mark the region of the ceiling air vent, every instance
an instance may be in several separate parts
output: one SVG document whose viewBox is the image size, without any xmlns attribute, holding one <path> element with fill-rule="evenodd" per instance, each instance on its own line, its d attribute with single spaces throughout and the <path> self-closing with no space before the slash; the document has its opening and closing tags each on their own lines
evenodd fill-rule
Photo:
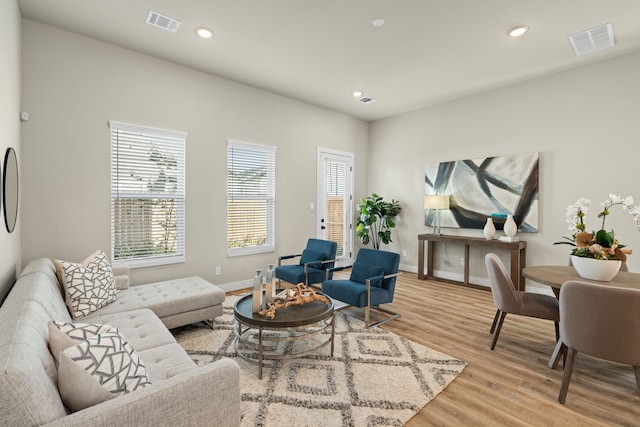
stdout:
<svg viewBox="0 0 640 427">
<path fill-rule="evenodd" d="M 147 16 L 146 23 L 151 25 L 165 30 L 171 32 L 175 33 L 178 29 L 181 22 L 152 10 L 150 10 Z"/>
<path fill-rule="evenodd" d="M 611 22 L 597 27 L 581 32 L 569 36 L 569 40 L 576 56 L 587 54 L 600 50 L 615 46 L 612 26 Z"/>
<path fill-rule="evenodd" d="M 366 104 L 372 103 L 376 101 L 376 99 L 371 97 L 370 97 L 365 96 L 361 98 L 360 97 L 359 102 Z"/>
</svg>

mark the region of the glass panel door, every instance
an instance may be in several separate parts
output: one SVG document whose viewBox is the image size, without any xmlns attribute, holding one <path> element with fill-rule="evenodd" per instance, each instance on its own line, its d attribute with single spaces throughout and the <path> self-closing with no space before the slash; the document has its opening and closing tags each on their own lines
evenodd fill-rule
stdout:
<svg viewBox="0 0 640 427">
<path fill-rule="evenodd" d="M 331 150 L 319 148 L 318 153 L 318 195 L 317 208 L 318 220 L 317 236 L 322 239 L 334 241 L 338 244 L 337 252 L 338 265 L 350 265 L 352 257 L 353 237 L 353 154 Z"/>
</svg>

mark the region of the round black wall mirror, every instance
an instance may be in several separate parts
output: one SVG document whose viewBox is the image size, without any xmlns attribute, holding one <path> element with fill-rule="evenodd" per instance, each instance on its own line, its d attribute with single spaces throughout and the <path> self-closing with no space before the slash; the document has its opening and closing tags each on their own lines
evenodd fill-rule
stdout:
<svg viewBox="0 0 640 427">
<path fill-rule="evenodd" d="M 13 232 L 17 221 L 18 207 L 18 167 L 16 154 L 14 149 L 10 147 L 6 151 L 4 160 L 3 183 L 4 217 L 6 228 L 9 233 Z"/>
</svg>

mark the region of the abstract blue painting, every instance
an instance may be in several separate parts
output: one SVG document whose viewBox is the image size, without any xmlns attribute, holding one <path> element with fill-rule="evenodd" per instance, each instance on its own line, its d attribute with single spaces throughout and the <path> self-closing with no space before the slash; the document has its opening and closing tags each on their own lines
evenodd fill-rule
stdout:
<svg viewBox="0 0 640 427">
<path fill-rule="evenodd" d="M 528 153 L 426 164 L 425 172 L 425 195 L 441 194 L 450 196 L 450 210 L 440 212 L 440 223 L 442 227 L 483 229 L 488 217 L 492 216 L 496 229 L 501 230 L 507 214 L 512 214 L 520 232 L 538 232 L 538 182 L 539 152 Z M 434 212 L 427 210 L 425 214 L 425 225 L 434 226 Z"/>
</svg>

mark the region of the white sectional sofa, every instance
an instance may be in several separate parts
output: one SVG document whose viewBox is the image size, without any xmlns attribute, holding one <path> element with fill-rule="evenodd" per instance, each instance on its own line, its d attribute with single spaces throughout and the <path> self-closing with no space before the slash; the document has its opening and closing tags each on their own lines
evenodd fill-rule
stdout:
<svg viewBox="0 0 640 427">
<path fill-rule="evenodd" d="M 177 425 L 181 426 L 212 425 L 220 427 L 240 425 L 239 367 L 233 360 L 225 359 L 198 368 L 168 329 L 202 320 L 207 320 L 222 314 L 223 291 L 199 277 L 135 286 L 119 291 L 117 300 L 80 319 L 72 320 L 52 260 L 42 258 L 30 262 L 23 271 L 0 308 L 0 426 L 146 426 Z M 49 348 L 48 321 L 102 323 L 115 326 L 133 348 L 146 368 L 150 385 L 72 413 L 65 406 L 58 390 L 58 370 Z"/>
</svg>

